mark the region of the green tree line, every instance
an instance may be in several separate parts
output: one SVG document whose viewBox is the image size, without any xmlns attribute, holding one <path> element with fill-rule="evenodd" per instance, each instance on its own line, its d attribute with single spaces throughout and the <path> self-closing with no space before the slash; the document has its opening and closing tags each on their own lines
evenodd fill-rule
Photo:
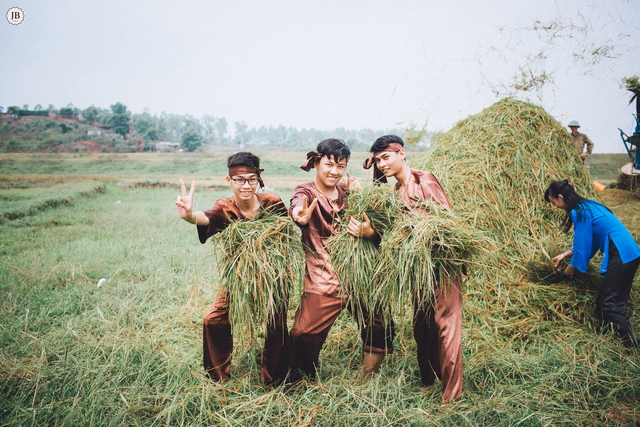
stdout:
<svg viewBox="0 0 640 427">
<path fill-rule="evenodd" d="M 343 139 L 354 150 L 366 150 L 378 136 L 388 133 L 394 133 L 407 137 L 411 130 L 394 128 L 381 130 L 365 129 L 356 130 L 341 128 L 327 130 L 286 127 L 282 125 L 274 126 L 249 127 L 242 121 L 233 123 L 231 128 L 225 118 L 208 115 L 197 118 L 188 114 L 182 115 L 163 112 L 152 116 L 146 108 L 141 114 L 131 113 L 124 104 L 118 102 L 107 109 L 92 105 L 82 110 L 70 104 L 57 110 L 52 104 L 45 108 L 39 105 L 30 110 L 28 105 L 8 107 L 0 122 L 0 152 L 28 152 L 43 151 L 70 152 L 83 150 L 82 146 L 78 146 L 79 141 L 90 141 L 96 143 L 100 151 L 115 152 L 154 151 L 158 141 L 177 143 L 185 151 L 204 151 L 221 148 L 265 150 L 311 150 L 323 139 L 332 137 Z M 417 146 L 427 149 L 431 135 L 422 131 Z M 45 116 L 39 120 L 27 121 L 21 119 L 25 116 Z M 0 106 L 0 113 L 4 113 L 4 108 Z"/>
</svg>

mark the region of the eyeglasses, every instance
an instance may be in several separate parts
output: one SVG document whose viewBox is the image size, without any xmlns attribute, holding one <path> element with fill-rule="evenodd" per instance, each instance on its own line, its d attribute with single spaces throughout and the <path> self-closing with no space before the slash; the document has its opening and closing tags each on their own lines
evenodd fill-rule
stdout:
<svg viewBox="0 0 640 427">
<path fill-rule="evenodd" d="M 257 177 L 245 178 L 231 178 L 233 177 L 229 178 L 237 185 L 243 185 L 247 183 L 248 183 L 252 186 L 258 184 L 259 181 Z"/>
</svg>

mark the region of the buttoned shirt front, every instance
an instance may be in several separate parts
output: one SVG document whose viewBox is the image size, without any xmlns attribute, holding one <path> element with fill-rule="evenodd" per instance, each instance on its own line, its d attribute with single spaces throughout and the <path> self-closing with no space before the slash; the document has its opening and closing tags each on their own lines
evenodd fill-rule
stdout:
<svg viewBox="0 0 640 427">
<path fill-rule="evenodd" d="M 571 134 L 573 138 L 574 145 L 579 153 L 577 154 L 582 154 L 584 151 L 584 147 L 586 144 L 587 148 L 586 154 L 587 156 L 591 154 L 594 146 L 594 144 L 587 135 L 579 132 L 575 134 Z"/>
</svg>

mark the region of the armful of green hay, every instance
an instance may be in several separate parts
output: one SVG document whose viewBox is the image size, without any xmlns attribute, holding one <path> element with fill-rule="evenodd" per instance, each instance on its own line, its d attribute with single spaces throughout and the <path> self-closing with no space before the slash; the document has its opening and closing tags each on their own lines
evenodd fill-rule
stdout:
<svg viewBox="0 0 640 427">
<path fill-rule="evenodd" d="M 274 313 L 287 307 L 291 289 L 295 286 L 302 286 L 305 268 L 305 259 L 299 234 L 297 227 L 290 218 L 278 216 L 268 213 L 264 213 L 251 220 L 234 221 L 223 231 L 214 236 L 212 240 L 221 282 L 230 294 L 230 311 L 232 325 L 244 327 L 252 333 L 261 329 Z"/>
<path fill-rule="evenodd" d="M 383 237 L 378 264 L 374 277 L 377 287 L 375 298 L 377 304 L 382 305 L 390 301 L 397 311 L 406 306 L 408 298 L 417 297 L 420 304 L 427 305 L 432 304 L 436 288 L 447 285 L 453 280 L 458 280 L 466 269 L 466 265 L 480 251 L 488 252 L 492 245 L 483 233 L 471 226 L 453 211 L 449 210 L 434 202 L 420 201 L 417 209 L 405 213 L 394 225 L 390 232 Z"/>
</svg>

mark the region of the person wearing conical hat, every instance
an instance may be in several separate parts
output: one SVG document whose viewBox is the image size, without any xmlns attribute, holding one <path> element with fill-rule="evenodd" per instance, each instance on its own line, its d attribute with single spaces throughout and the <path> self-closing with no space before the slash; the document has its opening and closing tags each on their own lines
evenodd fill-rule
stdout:
<svg viewBox="0 0 640 427">
<path fill-rule="evenodd" d="M 585 134 L 579 132 L 578 129 L 581 126 L 577 120 L 572 120 L 568 125 L 571 131 L 571 135 L 573 139 L 574 144 L 583 162 L 587 156 L 591 155 L 593 150 L 594 144 L 589 137 Z M 584 150 L 586 145 L 586 151 Z"/>
</svg>

